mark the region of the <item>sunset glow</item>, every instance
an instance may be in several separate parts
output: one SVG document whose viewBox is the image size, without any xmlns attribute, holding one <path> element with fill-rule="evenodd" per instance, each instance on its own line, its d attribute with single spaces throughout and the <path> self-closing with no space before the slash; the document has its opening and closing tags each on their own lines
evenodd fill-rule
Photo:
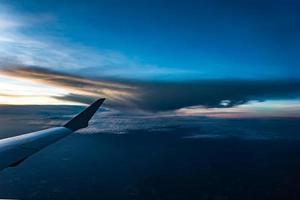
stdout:
<svg viewBox="0 0 300 200">
<path fill-rule="evenodd" d="M 13 105 L 71 105 L 77 104 L 79 103 L 65 101 L 56 99 L 53 97 L 60 97 L 69 93 L 66 90 L 59 88 L 41 84 L 33 81 L 27 80 L 22 80 L 1 75 L 0 76 L 0 104 Z"/>
</svg>

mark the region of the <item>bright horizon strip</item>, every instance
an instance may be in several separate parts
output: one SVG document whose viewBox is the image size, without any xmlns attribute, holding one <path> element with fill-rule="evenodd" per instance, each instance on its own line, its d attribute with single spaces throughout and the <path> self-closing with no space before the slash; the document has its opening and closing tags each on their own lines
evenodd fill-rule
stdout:
<svg viewBox="0 0 300 200">
<path fill-rule="evenodd" d="M 175 112 L 179 115 L 186 116 L 205 116 L 215 118 L 243 118 L 274 117 L 296 117 L 296 118 L 300 117 L 300 99 L 293 100 L 269 100 L 262 102 L 254 101 L 250 101 L 249 103 L 241 105 L 235 107 L 225 108 L 207 108 L 200 106 L 193 106 L 179 109 Z"/>
<path fill-rule="evenodd" d="M 28 80 L 23 80 L 4 76 L 0 74 L 0 105 L 83 105 L 75 102 L 60 100 L 53 97 L 62 97 L 68 94 L 68 91 L 61 88 L 50 86 L 44 84 L 36 83 L 27 79 Z"/>
</svg>

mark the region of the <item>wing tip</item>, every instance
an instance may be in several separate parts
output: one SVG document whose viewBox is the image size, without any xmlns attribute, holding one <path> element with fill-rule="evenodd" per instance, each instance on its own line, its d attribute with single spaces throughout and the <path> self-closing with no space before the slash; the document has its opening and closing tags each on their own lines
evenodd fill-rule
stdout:
<svg viewBox="0 0 300 200">
<path fill-rule="evenodd" d="M 100 98 L 93 103 L 80 113 L 73 118 L 67 123 L 63 126 L 73 131 L 79 130 L 79 129 L 87 127 L 88 125 L 89 120 L 90 120 L 105 100 L 105 98 Z"/>
</svg>

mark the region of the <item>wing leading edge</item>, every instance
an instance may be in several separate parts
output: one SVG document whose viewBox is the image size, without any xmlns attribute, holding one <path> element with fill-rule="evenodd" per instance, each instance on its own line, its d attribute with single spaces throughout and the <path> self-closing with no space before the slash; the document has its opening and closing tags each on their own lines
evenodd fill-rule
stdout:
<svg viewBox="0 0 300 200">
<path fill-rule="evenodd" d="M 89 121 L 103 103 L 105 99 L 99 99 L 88 107 L 83 111 L 79 114 L 73 118 L 66 124 L 62 127 L 57 127 L 30 133 L 17 136 L 0 140 L 0 170 L 9 167 L 13 167 L 19 164 L 33 154 L 53 143 L 80 129 L 88 126 Z"/>
</svg>

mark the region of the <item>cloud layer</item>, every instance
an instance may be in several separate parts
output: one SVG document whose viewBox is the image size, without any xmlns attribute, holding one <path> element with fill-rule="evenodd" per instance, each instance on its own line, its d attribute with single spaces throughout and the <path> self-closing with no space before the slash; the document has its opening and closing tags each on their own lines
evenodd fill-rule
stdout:
<svg viewBox="0 0 300 200">
<path fill-rule="evenodd" d="M 259 81 L 255 80 L 208 80 L 184 82 L 150 82 L 100 79 L 92 78 L 87 78 L 45 69 L 37 67 L 13 67 L 2 69 L 0 73 L 3 75 L 18 78 L 26 79 L 50 86 L 62 88 L 70 93 L 63 96 L 54 96 L 53 98 L 70 101 L 84 103 L 89 103 L 94 99 L 100 97 L 104 97 L 108 99 L 107 106 L 115 109 L 148 111 L 152 112 L 169 111 L 191 106 L 202 106 L 208 108 L 228 108 L 246 104 L 250 101 L 258 101 L 292 99 L 297 99 L 300 94 L 300 81 L 294 80 L 263 80 Z"/>
</svg>

